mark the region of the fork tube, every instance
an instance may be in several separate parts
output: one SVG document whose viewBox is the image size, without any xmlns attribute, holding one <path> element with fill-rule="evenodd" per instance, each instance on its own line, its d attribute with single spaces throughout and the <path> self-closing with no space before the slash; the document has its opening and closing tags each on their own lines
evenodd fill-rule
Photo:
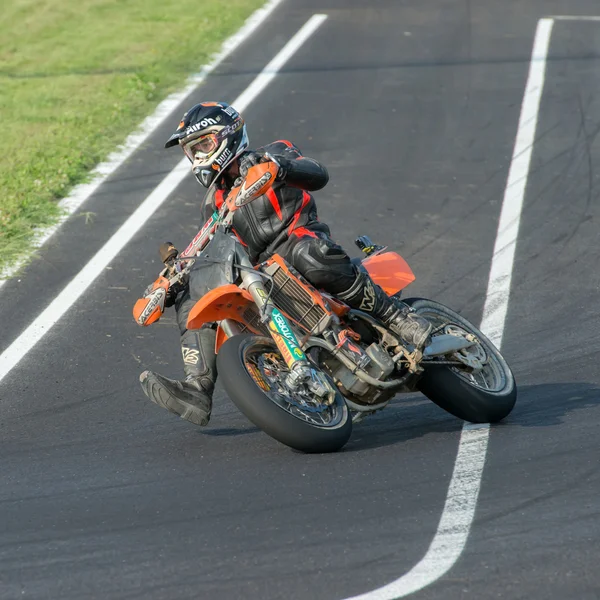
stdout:
<svg viewBox="0 0 600 600">
<path fill-rule="evenodd" d="M 231 319 L 225 319 L 219 322 L 221 326 L 228 338 L 232 337 L 241 333 L 242 331 L 237 322 Z"/>
</svg>

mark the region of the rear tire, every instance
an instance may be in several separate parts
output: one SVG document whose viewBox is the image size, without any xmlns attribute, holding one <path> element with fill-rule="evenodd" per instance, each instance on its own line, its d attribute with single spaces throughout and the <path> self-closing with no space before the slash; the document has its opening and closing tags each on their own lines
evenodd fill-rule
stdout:
<svg viewBox="0 0 600 600">
<path fill-rule="evenodd" d="M 280 354 L 274 342 L 269 338 L 245 334 L 229 338 L 222 346 L 217 357 L 217 367 L 222 379 L 225 390 L 238 409 L 253 423 L 273 438 L 294 449 L 309 453 L 324 453 L 338 451 L 347 443 L 352 431 L 352 419 L 343 397 L 336 391 L 335 398 L 330 410 L 333 416 L 330 425 L 317 425 L 309 422 L 289 411 L 280 404 L 261 389 L 246 365 L 249 355 Z M 302 415 L 301 410 L 295 409 L 297 414 Z M 283 395 L 279 394 L 280 398 L 284 399 Z"/>
<path fill-rule="evenodd" d="M 409 305 L 418 313 L 430 319 L 436 328 L 436 319 L 457 325 L 477 337 L 488 358 L 488 365 L 483 368 L 493 370 L 494 380 L 497 381 L 496 389 L 483 389 L 474 383 L 467 380 L 469 372 L 449 366 L 428 364 L 417 385 L 418 389 L 431 400 L 446 411 L 463 420 L 475 423 L 497 422 L 506 417 L 513 409 L 517 396 L 517 387 L 510 368 L 498 350 L 482 332 L 463 317 L 451 309 L 435 301 L 419 298 L 410 298 L 403 301 Z"/>
</svg>

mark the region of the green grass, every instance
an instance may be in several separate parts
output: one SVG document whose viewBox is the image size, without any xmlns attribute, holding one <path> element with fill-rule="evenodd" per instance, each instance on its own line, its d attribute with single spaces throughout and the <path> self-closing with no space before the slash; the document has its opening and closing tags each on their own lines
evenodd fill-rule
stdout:
<svg viewBox="0 0 600 600">
<path fill-rule="evenodd" d="M 2 134 L 2 151 L 0 155 L 0 271 L 28 248 L 34 227 L 53 223 L 59 215 L 57 200 L 66 195 L 74 184 L 84 181 L 89 170 L 107 156 L 165 96 L 184 85 L 187 76 L 209 61 L 224 39 L 238 29 L 244 21 L 265 0 L 42 0 L 11 0 L 3 5 L 0 23 L 0 130 Z"/>
</svg>

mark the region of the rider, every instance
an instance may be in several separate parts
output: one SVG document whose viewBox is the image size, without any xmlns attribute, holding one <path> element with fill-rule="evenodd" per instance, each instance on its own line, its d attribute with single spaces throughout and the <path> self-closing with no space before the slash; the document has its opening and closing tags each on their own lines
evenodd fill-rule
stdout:
<svg viewBox="0 0 600 600">
<path fill-rule="evenodd" d="M 318 220 L 315 200 L 309 192 L 324 188 L 329 178 L 327 170 L 315 160 L 303 156 L 296 146 L 285 140 L 276 141 L 254 151 L 250 150 L 245 122 L 234 108 L 223 102 L 204 102 L 195 105 L 185 113 L 176 131 L 167 141 L 165 147 L 180 146 L 192 164 L 192 171 L 199 183 L 208 189 L 205 201 L 206 219 L 221 205 L 238 178 L 245 176 L 250 167 L 264 160 L 267 153 L 281 165 L 274 186 L 263 195 L 235 211 L 232 224 L 234 232 L 245 246 L 251 260 L 257 264 L 277 252 L 313 285 L 337 297 L 353 307 L 372 314 L 407 342 L 417 347 L 425 346 L 432 326 L 402 302 L 389 296 L 362 270 L 357 269 L 345 251 L 331 239 L 329 227 Z M 213 391 L 216 379 L 215 330 L 210 325 L 198 330 L 186 330 L 188 313 L 195 303 L 187 287 L 168 297 L 167 305 L 175 304 L 180 333 L 185 375 L 184 381 L 172 380 L 150 371 L 142 373 L 140 380 L 145 393 L 153 402 L 198 425 L 206 425 L 210 418 Z M 169 241 L 160 247 L 161 258 L 164 262 L 177 256 L 177 251 Z"/>
</svg>

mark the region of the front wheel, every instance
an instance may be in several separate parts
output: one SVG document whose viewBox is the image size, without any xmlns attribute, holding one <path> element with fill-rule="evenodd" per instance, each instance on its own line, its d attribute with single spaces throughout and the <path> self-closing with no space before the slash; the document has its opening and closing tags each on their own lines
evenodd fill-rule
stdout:
<svg viewBox="0 0 600 600">
<path fill-rule="evenodd" d="M 411 298 L 403 301 L 433 324 L 433 332 L 446 333 L 462 336 L 474 335 L 478 341 L 475 345 L 461 352 L 462 361 L 455 365 L 436 365 L 434 360 L 424 364 L 425 370 L 417 385 L 421 392 L 440 407 L 461 419 L 476 423 L 496 422 L 506 417 L 512 410 L 516 401 L 517 389 L 513 374 L 499 351 L 484 334 L 467 320 L 451 309 L 435 301 L 418 298 Z M 440 359 L 449 362 L 457 357 L 448 356 Z"/>
<path fill-rule="evenodd" d="M 284 383 L 289 371 L 274 342 L 270 338 L 251 335 L 237 335 L 227 340 L 220 349 L 217 359 L 218 371 L 221 375 L 226 392 L 234 403 L 246 417 L 266 433 L 283 444 L 304 452 L 317 453 L 337 451 L 345 445 L 352 433 L 352 420 L 344 399 L 337 390 L 332 403 L 326 404 L 313 397 L 308 390 L 300 387 L 297 391 L 290 391 Z"/>
</svg>

